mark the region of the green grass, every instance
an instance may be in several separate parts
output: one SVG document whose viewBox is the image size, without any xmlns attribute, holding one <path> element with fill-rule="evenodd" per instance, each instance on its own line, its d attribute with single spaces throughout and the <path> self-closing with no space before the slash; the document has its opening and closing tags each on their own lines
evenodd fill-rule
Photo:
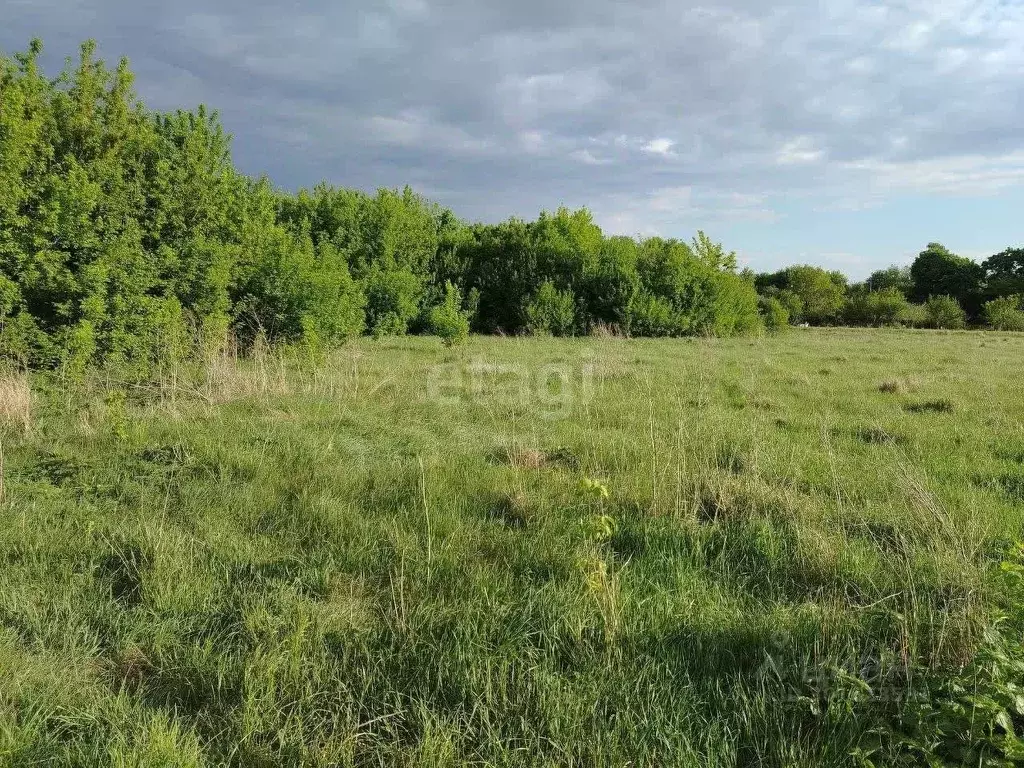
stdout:
<svg viewBox="0 0 1024 768">
<path fill-rule="evenodd" d="M 122 392 L 97 376 L 77 386 L 38 374 L 31 379 L 32 411 L 26 416 L 18 376 L 7 376 L 0 517 L 0 764 L 13 766 L 644 765 L 917 765 L 948 746 L 911 745 L 910 703 L 936 713 L 949 702 L 948 682 L 977 667 L 996 619 L 1016 598 L 998 569 L 1024 535 L 1024 334 L 811 330 L 756 340 L 473 339 L 453 351 L 426 337 L 359 342 L 314 365 L 275 358 L 217 365 L 202 383 Z M 939 741 L 963 741 L 962 727 L 948 725 Z"/>
</svg>

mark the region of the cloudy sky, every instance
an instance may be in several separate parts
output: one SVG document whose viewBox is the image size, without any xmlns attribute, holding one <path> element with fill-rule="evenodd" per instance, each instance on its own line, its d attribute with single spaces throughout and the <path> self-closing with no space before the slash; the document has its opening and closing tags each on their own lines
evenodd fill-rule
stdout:
<svg viewBox="0 0 1024 768">
<path fill-rule="evenodd" d="M 738 250 L 745 262 L 762 269 L 793 262 L 820 263 L 862 277 L 875 267 L 907 261 L 931 239 L 978 259 L 1024 238 L 1024 0 L 793 0 L 771 3 L 760 0 L 360 0 L 314 0 L 301 4 L 255 0 L 92 0 L 0 0 L 0 49 L 10 53 L 41 36 L 53 68 L 85 38 L 94 37 L 104 58 L 130 57 L 141 98 L 157 110 L 206 103 L 221 110 L 240 167 L 292 189 L 322 181 L 367 189 L 408 184 L 471 219 L 494 221 L 564 205 L 589 207 L 606 231 L 688 237 L 699 227 Z"/>
</svg>

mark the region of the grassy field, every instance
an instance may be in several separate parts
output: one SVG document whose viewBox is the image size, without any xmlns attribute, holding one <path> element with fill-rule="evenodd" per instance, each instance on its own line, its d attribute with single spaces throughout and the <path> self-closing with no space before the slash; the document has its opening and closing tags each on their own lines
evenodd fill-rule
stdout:
<svg viewBox="0 0 1024 768">
<path fill-rule="evenodd" d="M 779 338 L 730 340 L 476 339 L 451 351 L 428 337 L 360 342 L 318 362 L 262 355 L 244 362 L 220 361 L 198 384 L 184 378 L 149 389 L 120 389 L 98 376 L 74 385 L 46 376 L 7 375 L 0 384 L 4 466 L 0 518 L 0 766 L 648 765 L 652 766 L 1012 765 L 1022 720 L 1019 552 L 1024 512 L 1024 334 L 799 329 Z"/>
</svg>

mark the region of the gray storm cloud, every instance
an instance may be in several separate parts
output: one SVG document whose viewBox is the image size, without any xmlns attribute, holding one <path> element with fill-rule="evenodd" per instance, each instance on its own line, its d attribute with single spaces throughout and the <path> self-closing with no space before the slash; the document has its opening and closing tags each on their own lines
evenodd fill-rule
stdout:
<svg viewBox="0 0 1024 768">
<path fill-rule="evenodd" d="M 235 141 L 235 161 L 249 173 L 268 173 L 283 187 L 308 186 L 319 180 L 365 188 L 410 184 L 468 217 L 493 220 L 563 203 L 590 206 L 605 226 L 616 231 L 677 233 L 684 223 L 742 218 L 770 222 L 780 201 L 802 199 L 823 206 L 867 206 L 900 191 L 968 195 L 988 193 L 1024 182 L 1024 45 L 1024 5 L 990 0 L 767 2 L 747 0 L 706 4 L 588 0 L 506 2 L 403 0 L 292 5 L 243 2 L 5 2 L 0 44 L 7 52 L 24 48 L 32 36 L 42 37 L 54 67 L 86 37 L 95 37 L 105 58 L 130 57 L 142 100 L 160 110 L 204 102 L 219 109 Z"/>
</svg>

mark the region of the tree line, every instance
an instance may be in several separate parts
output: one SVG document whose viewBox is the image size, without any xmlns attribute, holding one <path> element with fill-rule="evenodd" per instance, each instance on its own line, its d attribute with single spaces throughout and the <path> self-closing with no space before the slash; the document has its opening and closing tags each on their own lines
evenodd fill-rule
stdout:
<svg viewBox="0 0 1024 768">
<path fill-rule="evenodd" d="M 817 325 L 892 326 L 957 329 L 971 325 L 999 330 L 1024 331 L 1024 248 L 1009 248 L 979 263 L 952 252 L 939 243 L 930 243 L 909 266 L 894 266 L 874 272 L 865 282 L 851 284 L 842 273 L 807 265 L 793 266 L 774 273 L 755 275 L 755 281 L 762 303 L 779 321 Z"/>
<path fill-rule="evenodd" d="M 578 335 L 601 329 L 638 336 L 731 335 L 778 329 L 790 323 L 934 324 L 939 301 L 959 306 L 965 322 L 995 318 L 992 301 L 1004 301 L 1003 317 L 1019 320 L 1022 272 L 1020 251 L 1007 251 L 979 266 L 932 245 L 910 270 L 886 270 L 859 287 L 815 267 L 794 267 L 769 276 L 738 270 L 736 256 L 700 232 L 690 243 L 674 239 L 606 236 L 585 210 L 542 213 L 533 222 L 513 218 L 498 224 L 469 223 L 409 190 L 369 193 L 322 184 L 293 194 L 238 172 L 231 159 L 230 141 L 216 113 L 202 108 L 165 114 L 147 110 L 135 95 L 128 62 L 109 68 L 88 41 L 55 79 L 40 71 L 41 43 L 33 41 L 26 52 L 0 57 L 0 355 L 32 366 L 80 369 L 95 363 L 115 364 L 143 375 L 164 361 L 212 352 L 228 339 L 323 346 L 358 336 L 433 332 L 454 343 L 472 330 L 483 333 Z"/>
</svg>

